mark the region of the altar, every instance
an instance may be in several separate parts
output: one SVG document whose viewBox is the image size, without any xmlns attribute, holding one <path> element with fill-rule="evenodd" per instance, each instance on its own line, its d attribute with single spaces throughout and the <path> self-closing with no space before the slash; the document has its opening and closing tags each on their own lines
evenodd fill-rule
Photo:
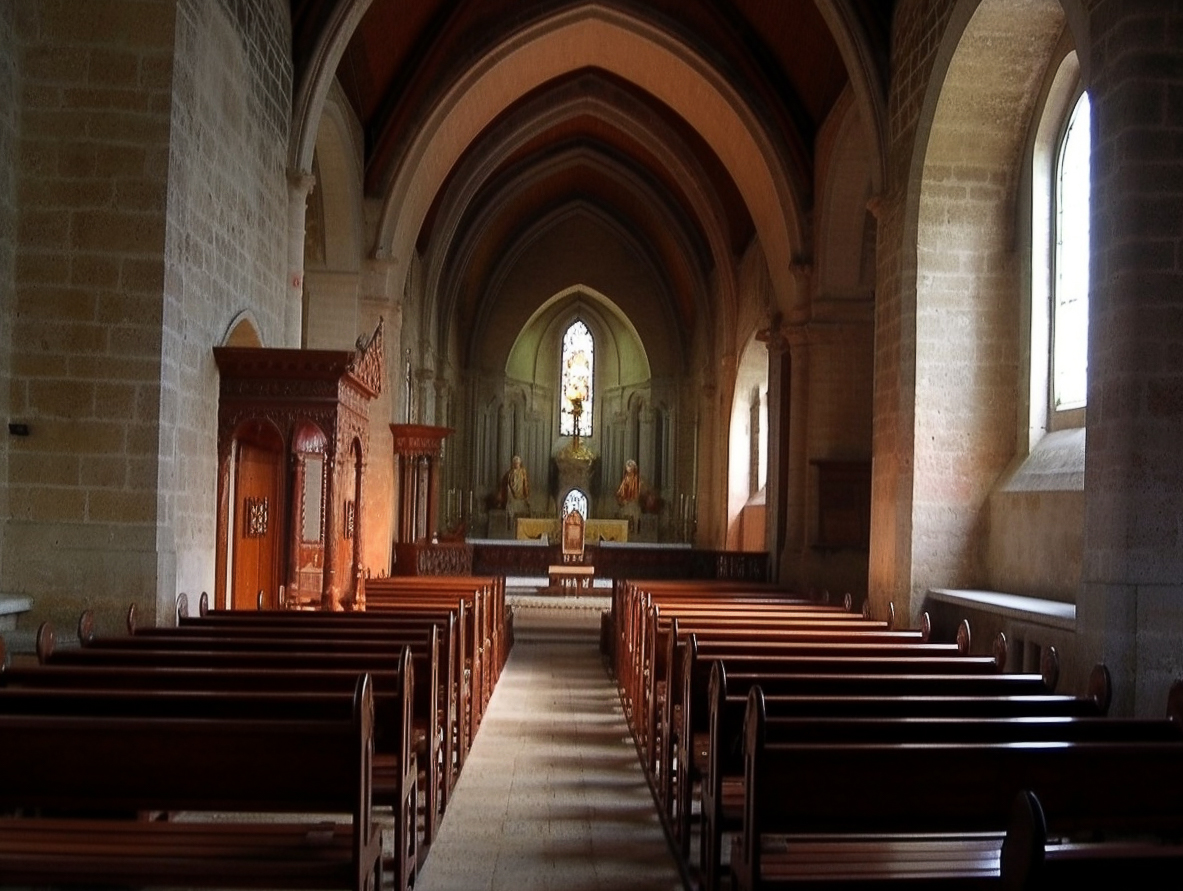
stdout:
<svg viewBox="0 0 1183 891">
<path fill-rule="evenodd" d="M 628 541 L 628 521 L 624 519 L 588 519 L 585 523 L 585 542 L 593 545 L 602 541 L 623 543 Z M 526 518 L 518 517 L 516 521 L 516 539 L 521 540 L 536 540 L 546 535 L 549 541 L 559 542 L 561 530 L 561 521 L 557 518 Z"/>
</svg>

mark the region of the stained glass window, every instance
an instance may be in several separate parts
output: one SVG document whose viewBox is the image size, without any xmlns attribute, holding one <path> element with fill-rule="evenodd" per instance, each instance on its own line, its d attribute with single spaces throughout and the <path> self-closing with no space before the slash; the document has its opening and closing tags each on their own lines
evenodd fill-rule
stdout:
<svg viewBox="0 0 1183 891">
<path fill-rule="evenodd" d="M 560 398 L 560 435 L 591 435 L 593 413 L 594 344 L 591 332 L 583 321 L 577 319 L 567 329 L 563 337 L 561 363 Z M 578 430 L 576 430 L 576 419 L 578 415 Z"/>
</svg>

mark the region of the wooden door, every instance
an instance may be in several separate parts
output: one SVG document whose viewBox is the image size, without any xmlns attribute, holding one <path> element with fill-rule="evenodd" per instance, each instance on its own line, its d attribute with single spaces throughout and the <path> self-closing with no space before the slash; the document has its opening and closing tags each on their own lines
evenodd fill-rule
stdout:
<svg viewBox="0 0 1183 891">
<path fill-rule="evenodd" d="M 239 442 L 235 486 L 236 499 L 235 507 L 231 604 L 233 609 L 256 609 L 259 591 L 263 592 L 263 606 L 274 609 L 278 603 L 278 588 L 280 584 L 279 561 L 283 523 L 280 495 L 282 453 L 270 450 L 245 442 Z"/>
</svg>

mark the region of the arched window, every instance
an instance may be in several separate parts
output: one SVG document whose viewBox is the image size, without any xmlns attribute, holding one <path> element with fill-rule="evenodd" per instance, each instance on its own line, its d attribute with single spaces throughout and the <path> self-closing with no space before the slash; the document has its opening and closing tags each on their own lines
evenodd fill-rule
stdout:
<svg viewBox="0 0 1183 891">
<path fill-rule="evenodd" d="M 561 513 L 564 517 L 573 510 L 577 510 L 585 519 L 588 515 L 588 499 L 586 494 L 581 490 L 577 488 L 573 488 L 568 493 L 564 499 Z"/>
<path fill-rule="evenodd" d="M 566 330 L 562 343 L 560 392 L 560 435 L 589 435 L 592 429 L 593 413 L 594 343 L 591 331 L 582 320 L 576 319 Z M 575 423 L 578 416 L 578 431 Z"/>
<path fill-rule="evenodd" d="M 1090 174 L 1091 137 L 1090 130 L 1090 104 L 1087 93 L 1082 93 L 1074 106 L 1057 153 L 1054 183 L 1055 195 L 1052 313 L 1052 347 L 1051 351 L 1052 403 L 1054 412 L 1081 408 L 1086 404 L 1089 282 Z"/>
</svg>

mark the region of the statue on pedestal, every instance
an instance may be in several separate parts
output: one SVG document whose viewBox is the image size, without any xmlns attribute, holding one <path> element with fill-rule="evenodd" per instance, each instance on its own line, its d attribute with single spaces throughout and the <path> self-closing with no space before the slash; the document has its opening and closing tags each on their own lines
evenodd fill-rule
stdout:
<svg viewBox="0 0 1183 891">
<path fill-rule="evenodd" d="M 528 474 L 519 455 L 515 455 L 512 460 L 511 467 L 504 475 L 501 482 L 501 500 L 511 523 L 518 516 L 529 516 L 530 512 L 529 499 L 529 481 Z"/>
<path fill-rule="evenodd" d="M 636 461 L 630 458 L 625 463 L 624 474 L 616 492 L 616 499 L 619 505 L 618 516 L 629 521 L 629 527 L 630 533 L 636 531 L 642 511 L 642 498 L 645 488 L 643 481 L 639 474 L 639 469 Z"/>
</svg>

